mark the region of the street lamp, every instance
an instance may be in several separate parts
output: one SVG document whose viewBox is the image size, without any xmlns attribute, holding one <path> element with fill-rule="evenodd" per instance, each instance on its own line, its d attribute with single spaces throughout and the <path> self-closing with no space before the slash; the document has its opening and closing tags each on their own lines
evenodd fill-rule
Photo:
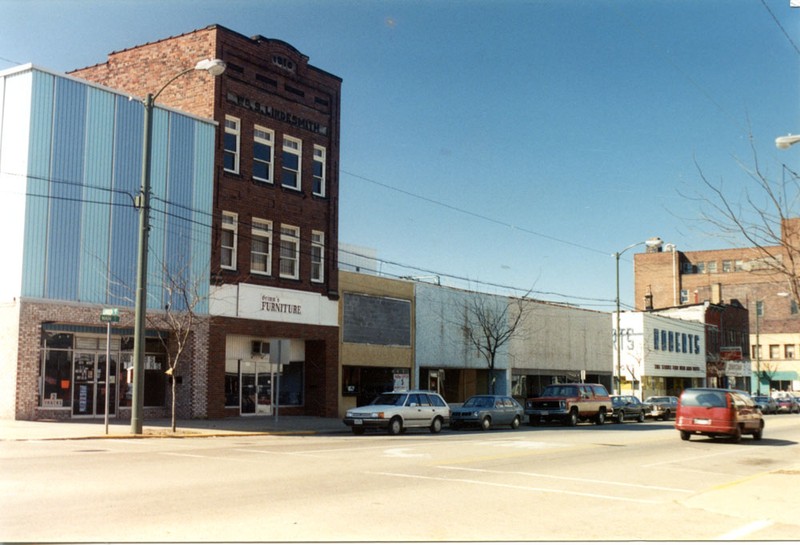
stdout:
<svg viewBox="0 0 800 545">
<path fill-rule="evenodd" d="M 619 252 L 614 253 L 616 264 L 616 345 L 617 367 L 616 371 L 617 379 L 617 393 L 622 395 L 621 385 L 622 381 L 621 364 L 621 338 L 620 315 L 620 274 L 619 270 L 620 256 L 628 250 L 641 245 L 645 245 L 649 248 L 660 246 L 664 242 L 658 237 L 653 237 L 644 241 L 635 243 L 628 246 Z"/>
<path fill-rule="evenodd" d="M 775 140 L 776 147 L 780 149 L 787 149 L 794 144 L 800 142 L 800 135 L 789 135 L 778 137 Z"/>
<path fill-rule="evenodd" d="M 140 192 L 135 201 L 135 205 L 139 212 L 139 236 L 137 254 L 137 268 L 135 302 L 134 350 L 133 357 L 133 384 L 131 418 L 131 434 L 142 434 L 143 408 L 145 337 L 145 326 L 147 290 L 147 270 L 149 235 L 150 168 L 152 151 L 152 127 L 153 107 L 156 99 L 176 79 L 195 70 L 204 70 L 215 77 L 221 75 L 227 66 L 221 59 L 206 59 L 200 61 L 192 68 L 187 69 L 174 76 L 153 95 L 148 93 L 143 101 L 144 107 L 143 146 L 141 185 Z"/>
</svg>

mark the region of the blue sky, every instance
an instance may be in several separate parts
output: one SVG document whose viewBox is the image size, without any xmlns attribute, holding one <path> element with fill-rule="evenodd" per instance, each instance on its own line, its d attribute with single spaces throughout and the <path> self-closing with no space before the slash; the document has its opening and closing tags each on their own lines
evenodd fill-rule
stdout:
<svg viewBox="0 0 800 545">
<path fill-rule="evenodd" d="M 535 297 L 611 311 L 615 294 L 614 252 L 655 235 L 685 251 L 731 247 L 735 242 L 714 236 L 700 219 L 700 205 L 686 195 L 705 194 L 698 169 L 737 199 L 749 180 L 743 168 L 753 164 L 755 154 L 769 177 L 782 177 L 785 167 L 800 172 L 800 146 L 782 152 L 774 147 L 775 136 L 800 132 L 800 11 L 787 0 L 317 0 L 78 0 L 68 1 L 0 0 L 0 70 L 28 62 L 61 72 L 105 61 L 107 53 L 218 23 L 248 36 L 258 34 L 287 41 L 310 58 L 310 63 L 343 78 L 341 161 L 340 241 L 376 249 L 383 273 L 396 276 L 440 274 L 443 283 L 496 292 L 495 284 L 533 291 Z M 633 306 L 632 254 L 643 247 L 624 253 L 621 263 L 622 305 Z"/>
</svg>

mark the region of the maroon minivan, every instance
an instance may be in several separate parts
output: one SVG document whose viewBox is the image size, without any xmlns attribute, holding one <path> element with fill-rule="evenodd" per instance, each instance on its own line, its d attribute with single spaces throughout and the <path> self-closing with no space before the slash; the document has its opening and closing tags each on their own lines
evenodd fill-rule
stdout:
<svg viewBox="0 0 800 545">
<path fill-rule="evenodd" d="M 692 434 L 706 435 L 711 437 L 728 436 L 735 442 L 739 441 L 742 435 L 751 434 L 756 441 L 762 439 L 764 426 L 764 422 L 761 411 L 746 393 L 727 389 L 701 388 L 690 388 L 683 391 L 679 399 L 676 416 L 675 425 L 682 440 L 689 440 Z"/>
</svg>

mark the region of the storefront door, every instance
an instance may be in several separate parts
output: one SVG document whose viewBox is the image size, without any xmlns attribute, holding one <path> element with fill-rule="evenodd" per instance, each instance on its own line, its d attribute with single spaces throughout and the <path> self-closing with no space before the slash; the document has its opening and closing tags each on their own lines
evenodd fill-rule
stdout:
<svg viewBox="0 0 800 545">
<path fill-rule="evenodd" d="M 250 414 L 271 415 L 273 394 L 272 387 L 272 365 L 268 362 L 257 361 L 257 362 L 248 361 L 241 364 L 241 414 L 246 415 Z"/>
<path fill-rule="evenodd" d="M 77 351 L 74 357 L 72 402 L 73 416 L 97 417 L 105 415 L 106 375 L 106 354 L 86 351 Z M 110 364 L 110 377 L 109 415 L 115 415 L 116 399 L 116 388 L 117 364 L 116 359 L 112 356 Z"/>
</svg>

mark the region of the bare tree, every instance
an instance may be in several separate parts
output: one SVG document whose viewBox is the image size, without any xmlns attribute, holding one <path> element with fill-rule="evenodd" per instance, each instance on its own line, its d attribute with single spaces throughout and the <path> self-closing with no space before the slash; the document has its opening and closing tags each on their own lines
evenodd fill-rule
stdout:
<svg viewBox="0 0 800 545">
<path fill-rule="evenodd" d="M 486 361 L 491 376 L 494 370 L 498 351 L 517 334 L 518 329 L 525 319 L 531 308 L 526 302 L 525 296 L 520 298 L 492 296 L 487 294 L 474 294 L 464 305 L 462 330 L 467 343 L 473 346 Z M 491 377 L 489 383 L 489 393 L 494 394 L 494 377 Z"/>
<path fill-rule="evenodd" d="M 164 373 L 169 376 L 171 385 L 171 424 L 172 432 L 176 432 L 177 398 L 177 371 L 193 339 L 192 334 L 208 322 L 208 315 L 199 313 L 198 308 L 209 299 L 200 288 L 203 284 L 208 285 L 208 279 L 201 276 L 192 278 L 191 271 L 184 268 L 171 272 L 165 265 L 162 269 L 163 278 L 162 287 L 164 294 L 165 307 L 162 313 L 147 315 L 147 321 L 150 326 L 161 331 L 165 331 L 168 335 L 159 335 L 167 356 L 167 369 Z"/>
<path fill-rule="evenodd" d="M 753 152 L 753 165 L 748 167 L 739 161 L 740 166 L 747 176 L 749 183 L 738 197 L 725 188 L 722 182 L 714 183 L 706 177 L 699 165 L 695 162 L 703 182 L 710 191 L 712 196 L 699 196 L 695 199 L 701 202 L 701 219 L 713 228 L 717 234 L 729 239 L 744 240 L 753 248 L 753 258 L 749 264 L 750 272 L 763 275 L 768 279 L 785 282 L 795 301 L 800 302 L 800 224 L 797 220 L 800 197 L 800 179 L 797 174 L 783 165 L 781 180 L 770 179 L 761 167 L 751 138 L 751 148 Z"/>
</svg>

